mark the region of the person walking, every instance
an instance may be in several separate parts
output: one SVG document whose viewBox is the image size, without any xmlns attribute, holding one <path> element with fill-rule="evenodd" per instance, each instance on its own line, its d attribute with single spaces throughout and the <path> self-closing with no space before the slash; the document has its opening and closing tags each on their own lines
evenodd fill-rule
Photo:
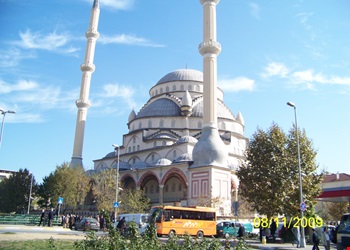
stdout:
<svg viewBox="0 0 350 250">
<path fill-rule="evenodd" d="M 40 221 L 38 226 L 41 226 L 41 223 L 44 227 L 45 225 L 45 209 L 42 209 L 42 212 L 40 217 Z"/>
<path fill-rule="evenodd" d="M 239 224 L 238 237 L 238 238 L 243 240 L 244 242 L 245 240 L 245 229 L 243 225 L 241 224 Z"/>
<path fill-rule="evenodd" d="M 294 226 L 293 224 L 292 230 L 293 236 L 294 234 L 295 239 L 292 243 L 293 245 L 296 244 L 296 247 L 299 248 L 300 246 L 300 232 L 299 227 L 294 227 Z"/>
<path fill-rule="evenodd" d="M 54 218 L 53 208 L 51 208 L 48 214 L 48 226 L 51 227 L 52 226 L 53 216 Z"/>
<path fill-rule="evenodd" d="M 312 228 L 313 232 L 312 236 L 313 246 L 312 250 L 319 250 L 318 244 L 319 246 L 319 240 L 318 235 L 315 229 L 316 228 Z"/>
<path fill-rule="evenodd" d="M 329 232 L 327 226 L 325 226 L 322 232 L 321 238 L 322 240 L 323 245 L 325 248 L 325 250 L 330 250 L 330 237 Z"/>
</svg>

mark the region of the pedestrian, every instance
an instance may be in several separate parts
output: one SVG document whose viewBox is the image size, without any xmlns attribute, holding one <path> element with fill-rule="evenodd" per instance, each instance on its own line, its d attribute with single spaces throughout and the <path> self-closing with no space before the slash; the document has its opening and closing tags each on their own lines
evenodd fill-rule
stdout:
<svg viewBox="0 0 350 250">
<path fill-rule="evenodd" d="M 330 237 L 329 232 L 327 226 L 325 226 L 322 233 L 321 237 L 323 245 L 325 248 L 325 250 L 330 250 Z"/>
<path fill-rule="evenodd" d="M 243 225 L 241 224 L 239 224 L 238 237 L 238 238 L 243 240 L 244 242 L 245 240 L 245 229 Z"/>
<path fill-rule="evenodd" d="M 121 232 L 122 235 L 124 235 L 126 226 L 126 220 L 124 216 L 118 223 L 117 225 L 117 229 Z"/>
<path fill-rule="evenodd" d="M 277 227 L 275 219 L 272 219 L 272 222 L 270 226 L 270 231 L 274 241 L 275 241 L 275 235 Z"/>
<path fill-rule="evenodd" d="M 103 215 L 100 216 L 100 222 L 99 220 L 100 226 L 100 230 L 103 230 L 104 232 L 105 225 L 104 227 L 105 221 Z"/>
<path fill-rule="evenodd" d="M 52 226 L 53 216 L 54 218 L 53 208 L 51 208 L 48 214 L 48 226 L 51 227 Z"/>
<path fill-rule="evenodd" d="M 319 240 L 318 235 L 315 229 L 316 228 L 312 228 L 313 232 L 312 236 L 313 246 L 312 250 L 319 250 L 318 244 L 319 246 Z"/>
<path fill-rule="evenodd" d="M 44 227 L 45 225 L 45 209 L 42 209 L 42 212 L 40 217 L 40 221 L 38 226 L 40 226 L 42 224 Z"/>
<path fill-rule="evenodd" d="M 295 239 L 292 243 L 293 245 L 296 244 L 296 247 L 299 248 L 300 246 L 300 232 L 299 227 L 295 227 L 293 224 L 292 230 L 293 236 L 294 234 Z"/>
</svg>

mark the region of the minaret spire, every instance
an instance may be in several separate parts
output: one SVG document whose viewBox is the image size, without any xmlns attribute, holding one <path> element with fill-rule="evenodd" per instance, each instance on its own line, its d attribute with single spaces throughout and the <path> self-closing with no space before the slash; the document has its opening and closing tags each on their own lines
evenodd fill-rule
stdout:
<svg viewBox="0 0 350 250">
<path fill-rule="evenodd" d="M 199 51 L 203 58 L 203 124 L 201 137 L 200 137 L 193 150 L 193 158 L 194 162 L 193 167 L 210 166 L 216 166 L 227 167 L 227 154 L 226 147 L 219 135 L 217 124 L 217 57 L 221 50 L 221 45 L 216 40 L 216 6 L 220 0 L 200 0 L 200 2 L 203 6 L 203 41 L 199 46 Z"/>
<path fill-rule="evenodd" d="M 86 46 L 86 50 L 84 62 L 81 66 L 82 76 L 81 83 L 80 96 L 78 100 L 76 100 L 76 105 L 78 109 L 77 115 L 75 136 L 72 159 L 71 158 L 71 163 L 73 167 L 82 166 L 83 168 L 82 155 L 83 145 L 85 126 L 87 114 L 87 111 L 90 106 L 89 95 L 90 88 L 91 76 L 95 69 L 95 65 L 93 64 L 95 49 L 96 41 L 99 36 L 98 30 L 97 32 L 100 11 L 99 4 L 99 0 L 94 0 L 91 12 L 89 30 L 85 33 L 87 41 Z"/>
</svg>

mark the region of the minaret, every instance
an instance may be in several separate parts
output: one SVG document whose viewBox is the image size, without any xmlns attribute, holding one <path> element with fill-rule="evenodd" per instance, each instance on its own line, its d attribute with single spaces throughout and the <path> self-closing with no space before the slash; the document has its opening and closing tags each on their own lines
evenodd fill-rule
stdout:
<svg viewBox="0 0 350 250">
<path fill-rule="evenodd" d="M 84 62 L 81 66 L 82 76 L 80 94 L 79 100 L 76 100 L 76 105 L 78 109 L 77 116 L 75 136 L 74 143 L 73 154 L 71 160 L 71 164 L 73 167 L 82 166 L 83 168 L 82 154 L 84 135 L 86 119 L 87 115 L 87 111 L 90 106 L 89 95 L 90 88 L 91 76 L 95 69 L 95 65 L 93 63 L 96 41 L 99 37 L 98 28 L 98 23 L 100 11 L 99 4 L 99 0 L 94 0 L 91 13 L 90 19 L 90 23 L 89 28 L 85 35 L 87 40 L 85 56 Z"/>
<path fill-rule="evenodd" d="M 203 58 L 203 124 L 201 137 L 200 137 L 193 150 L 193 158 L 194 162 L 193 167 L 212 166 L 227 167 L 227 152 L 226 147 L 219 135 L 217 124 L 217 57 L 221 50 L 221 45 L 216 40 L 216 6 L 220 0 L 200 0 L 200 2 L 203 6 L 203 42 L 199 44 L 199 51 Z"/>
</svg>

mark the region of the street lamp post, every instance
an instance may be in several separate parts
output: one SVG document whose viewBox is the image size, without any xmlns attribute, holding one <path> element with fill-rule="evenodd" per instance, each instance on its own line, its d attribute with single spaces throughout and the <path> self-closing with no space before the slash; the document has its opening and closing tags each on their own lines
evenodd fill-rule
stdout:
<svg viewBox="0 0 350 250">
<path fill-rule="evenodd" d="M 300 147 L 298 131 L 297 119 L 297 115 L 296 106 L 295 104 L 291 102 L 287 102 L 287 105 L 294 108 L 295 122 L 296 131 L 297 145 L 298 162 L 299 172 L 299 180 L 300 198 L 300 204 L 304 203 L 303 202 L 302 180 L 301 167 L 301 166 Z M 305 239 L 304 228 L 300 227 L 300 248 L 305 248 L 305 243 L 306 245 Z M 300 214 L 302 220 L 303 218 L 303 211 L 300 207 Z"/>
<path fill-rule="evenodd" d="M 13 111 L 9 110 L 5 111 L 2 109 L 0 109 L 0 113 L 3 115 L 1 128 L 0 137 L 0 149 L 1 147 L 2 138 L 4 126 L 5 116 L 7 113 L 15 114 L 15 111 Z"/>
<path fill-rule="evenodd" d="M 30 189 L 29 193 L 28 204 L 27 214 L 29 214 L 30 210 L 31 199 L 32 193 L 33 178 L 33 173 L 30 173 L 31 175 Z"/>
<path fill-rule="evenodd" d="M 117 156 L 117 165 L 116 182 L 116 192 L 115 201 L 118 202 L 118 194 L 119 188 L 118 184 L 119 180 L 119 161 L 120 147 L 116 144 L 112 144 L 112 145 L 114 148 L 115 152 L 115 156 Z M 117 207 L 115 207 L 114 216 L 114 220 L 116 223 L 117 211 Z"/>
</svg>

